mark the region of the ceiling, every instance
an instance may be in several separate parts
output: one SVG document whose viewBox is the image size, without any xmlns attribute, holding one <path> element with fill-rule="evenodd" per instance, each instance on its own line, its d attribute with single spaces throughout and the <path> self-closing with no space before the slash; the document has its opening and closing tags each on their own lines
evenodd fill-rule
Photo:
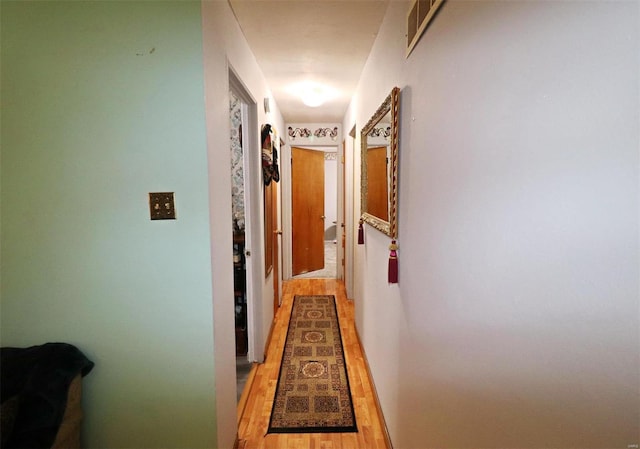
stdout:
<svg viewBox="0 0 640 449">
<path fill-rule="evenodd" d="M 271 89 L 285 122 L 341 122 L 344 116 L 384 16 L 389 0 L 228 0 L 244 34 Z M 325 86 L 330 90 L 328 99 L 320 107 L 307 107 L 300 99 L 299 84 L 307 82 Z"/>
</svg>

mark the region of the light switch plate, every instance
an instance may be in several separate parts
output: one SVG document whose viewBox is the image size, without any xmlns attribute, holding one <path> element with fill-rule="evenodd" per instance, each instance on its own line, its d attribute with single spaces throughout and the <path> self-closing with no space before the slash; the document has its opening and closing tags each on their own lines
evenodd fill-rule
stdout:
<svg viewBox="0 0 640 449">
<path fill-rule="evenodd" d="M 174 197 L 174 192 L 156 192 L 154 193 L 149 193 L 150 216 L 151 220 L 176 219 Z"/>
</svg>

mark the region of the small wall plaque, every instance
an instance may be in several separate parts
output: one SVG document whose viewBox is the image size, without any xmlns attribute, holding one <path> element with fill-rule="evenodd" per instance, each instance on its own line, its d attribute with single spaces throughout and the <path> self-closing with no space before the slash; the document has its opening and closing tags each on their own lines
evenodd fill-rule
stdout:
<svg viewBox="0 0 640 449">
<path fill-rule="evenodd" d="M 151 220 L 176 219 L 174 199 L 174 192 L 157 192 L 155 193 L 149 193 L 150 216 Z"/>
</svg>

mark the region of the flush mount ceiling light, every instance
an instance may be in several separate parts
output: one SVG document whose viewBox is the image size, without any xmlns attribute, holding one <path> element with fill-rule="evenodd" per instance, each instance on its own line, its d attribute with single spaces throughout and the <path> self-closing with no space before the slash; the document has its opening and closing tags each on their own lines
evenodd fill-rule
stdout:
<svg viewBox="0 0 640 449">
<path fill-rule="evenodd" d="M 323 93 L 319 88 L 312 88 L 305 92 L 302 96 L 302 100 L 304 104 L 310 107 L 317 107 L 323 104 L 325 100 Z"/>
<path fill-rule="evenodd" d="M 293 94 L 300 97 L 305 105 L 312 107 L 318 107 L 336 96 L 336 90 L 332 88 L 322 84 L 310 81 L 305 81 L 295 85 L 291 90 Z"/>
</svg>

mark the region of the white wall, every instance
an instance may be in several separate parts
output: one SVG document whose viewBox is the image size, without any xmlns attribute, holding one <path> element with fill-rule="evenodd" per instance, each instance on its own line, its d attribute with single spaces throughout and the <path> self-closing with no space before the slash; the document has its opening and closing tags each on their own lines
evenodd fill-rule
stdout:
<svg viewBox="0 0 640 449">
<path fill-rule="evenodd" d="M 404 58 L 404 25 L 408 3 L 391 3 L 344 124 L 357 123 L 359 130 L 395 84 L 401 87 L 399 230 L 399 285 L 386 284 L 387 237 L 367 227 L 365 246 L 356 247 L 356 301 L 357 323 L 395 448 L 530 447 L 626 447 L 639 442 L 638 339 L 639 207 L 638 2 L 446 2 L 408 60 Z"/>
<path fill-rule="evenodd" d="M 209 195 L 211 227 L 211 254 L 213 270 L 214 318 L 216 375 L 216 404 L 218 424 L 218 447 L 232 447 L 236 434 L 236 401 L 233 296 L 231 202 L 230 157 L 229 150 L 229 119 L 228 115 L 229 69 L 235 73 L 258 106 L 253 109 L 257 119 L 256 128 L 265 123 L 271 123 L 283 135 L 284 125 L 281 115 L 250 49 L 227 2 L 208 1 L 202 3 L 204 51 L 204 62 L 209 176 Z M 254 325 L 256 336 L 255 352 L 258 360 L 262 359 L 265 341 L 273 319 L 273 273 L 265 279 L 263 248 L 264 248 L 262 192 L 263 188 L 260 164 L 260 152 L 256 150 L 254 164 L 246 168 L 245 176 L 258 176 L 259 182 L 254 182 L 252 194 L 257 200 L 253 205 L 253 216 L 257 219 L 251 228 L 255 243 L 250 248 L 255 265 L 254 281 L 257 288 L 254 305 L 257 310 Z M 270 97 L 271 113 L 265 114 L 261 106 L 265 97 Z M 260 149 L 258 133 L 249 147 Z"/>
<path fill-rule="evenodd" d="M 337 171 L 337 159 L 325 159 L 324 170 L 325 179 L 324 180 L 324 193 L 325 205 L 324 207 L 325 223 L 324 227 L 325 231 L 332 226 L 337 226 L 336 221 L 337 223 L 337 206 L 338 198 L 337 194 L 338 190 Z"/>
</svg>

